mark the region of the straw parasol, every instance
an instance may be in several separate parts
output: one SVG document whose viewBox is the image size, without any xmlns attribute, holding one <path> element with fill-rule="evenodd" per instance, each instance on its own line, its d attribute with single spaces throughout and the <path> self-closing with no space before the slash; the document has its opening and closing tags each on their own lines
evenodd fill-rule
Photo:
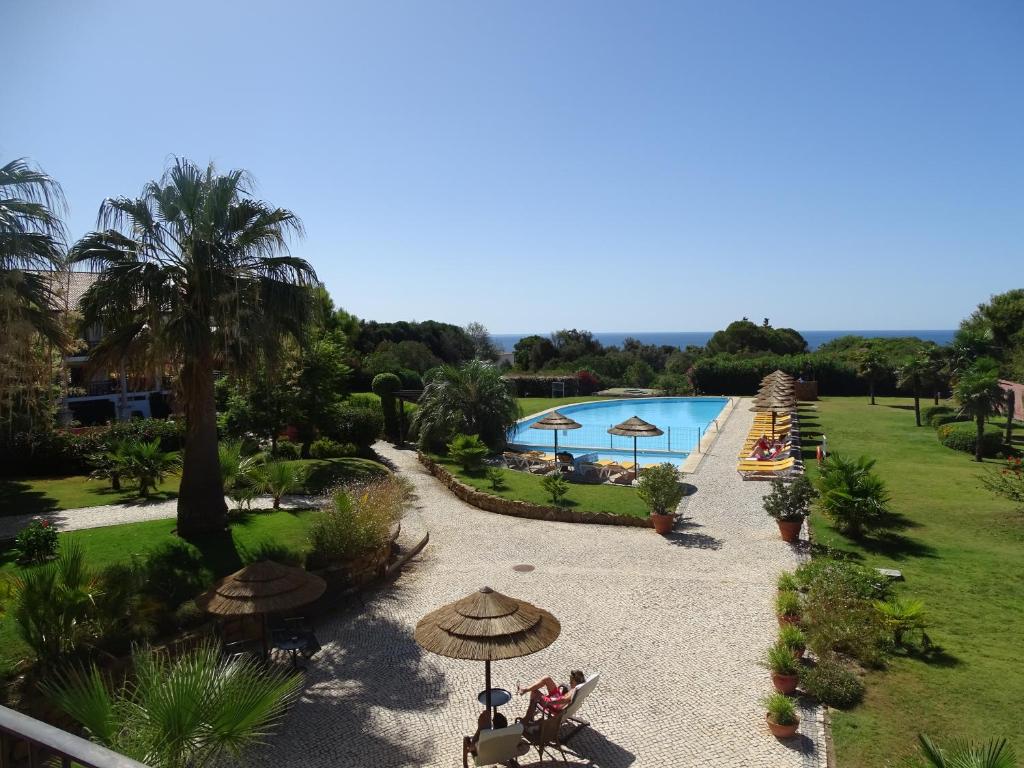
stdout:
<svg viewBox="0 0 1024 768">
<path fill-rule="evenodd" d="M 796 398 L 792 394 L 776 393 L 760 394 L 752 400 L 753 405 L 750 409 L 751 411 L 760 412 L 770 411 L 772 416 L 772 437 L 775 437 L 776 415 L 780 412 L 787 412 L 793 410 L 797 404 Z"/>
<path fill-rule="evenodd" d="M 544 649 L 554 642 L 560 634 L 560 623 L 552 614 L 529 603 L 499 593 L 486 586 L 461 599 L 429 613 L 418 622 L 414 635 L 418 644 L 428 651 L 451 658 L 485 662 L 485 690 L 487 694 L 487 706 L 491 707 L 491 661 L 522 657 Z"/>
<path fill-rule="evenodd" d="M 557 461 L 558 447 L 558 430 L 572 430 L 582 428 L 581 424 L 562 414 L 559 411 L 555 410 L 550 413 L 530 426 L 531 429 L 546 430 L 554 431 L 554 452 Z"/>
<path fill-rule="evenodd" d="M 636 416 L 633 416 L 625 421 L 607 430 L 609 434 L 632 437 L 634 441 L 634 478 L 639 478 L 639 467 L 637 459 L 637 439 L 641 437 L 655 437 L 665 434 L 662 430 Z"/>
</svg>

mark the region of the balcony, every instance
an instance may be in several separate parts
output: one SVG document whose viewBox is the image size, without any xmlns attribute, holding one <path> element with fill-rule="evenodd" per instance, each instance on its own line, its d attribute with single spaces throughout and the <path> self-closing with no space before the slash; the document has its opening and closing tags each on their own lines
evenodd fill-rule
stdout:
<svg viewBox="0 0 1024 768">
<path fill-rule="evenodd" d="M 143 764 L 72 734 L 8 708 L 0 706 L 0 763 L 2 767 L 57 765 L 66 768 L 77 766 L 84 768 L 148 768 Z"/>
</svg>

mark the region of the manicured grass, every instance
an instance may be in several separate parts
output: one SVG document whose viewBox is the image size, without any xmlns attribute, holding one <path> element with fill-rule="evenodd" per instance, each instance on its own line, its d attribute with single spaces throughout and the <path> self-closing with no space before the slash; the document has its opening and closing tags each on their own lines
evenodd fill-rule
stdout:
<svg viewBox="0 0 1024 768">
<path fill-rule="evenodd" d="M 641 518 L 649 516 L 649 512 L 633 488 L 610 485 L 590 485 L 572 483 L 566 497 L 560 503 L 567 508 L 583 511 L 602 512 Z M 447 458 L 434 456 L 434 459 L 443 465 L 465 483 L 486 492 L 503 498 L 521 500 L 543 505 L 552 505 L 550 497 L 541 485 L 542 477 L 503 468 L 504 487 L 496 492 L 483 472 L 468 474 L 459 466 Z"/>
<path fill-rule="evenodd" d="M 833 398 L 818 402 L 818 412 L 806 411 L 805 420 L 809 434 L 823 431 L 833 452 L 877 458 L 876 471 L 885 479 L 892 494 L 892 510 L 903 519 L 901 529 L 857 543 L 839 534 L 827 520 L 815 515 L 811 521 L 816 542 L 846 551 L 869 566 L 899 568 L 907 578 L 899 593 L 925 601 L 929 635 L 944 651 L 929 659 L 897 654 L 886 670 L 869 673 L 866 701 L 852 711 L 833 713 L 832 723 L 839 764 L 843 768 L 864 768 L 895 764 L 914 749 L 918 732 L 928 733 L 943 744 L 955 736 L 976 739 L 1008 737 L 1020 755 L 1024 752 L 1019 706 L 1024 697 L 1024 665 L 1020 660 L 1024 627 L 1024 515 L 979 485 L 983 472 L 1002 463 L 999 459 L 977 464 L 970 455 L 942 447 L 930 426 L 916 427 L 908 399 L 880 398 L 873 408 L 865 398 Z M 807 464 L 813 475 L 815 438 L 805 448 Z"/>
<path fill-rule="evenodd" d="M 230 537 L 223 536 L 196 542 L 207 567 L 217 576 L 225 575 L 241 567 L 243 553 L 266 542 L 301 550 L 308 550 L 308 532 L 317 513 L 313 511 L 287 512 L 281 511 L 249 514 L 231 520 Z M 59 540 L 62 545 L 73 541 L 79 543 L 84 550 L 89 567 L 97 569 L 141 555 L 165 542 L 176 540 L 174 519 L 167 519 L 61 533 Z M 0 672 L 8 669 L 26 655 L 26 648 L 19 637 L 9 613 L 0 616 Z M 22 568 L 14 562 L 15 553 L 9 548 L 0 552 L 0 580 L 6 580 L 17 576 Z M 6 589 L 0 595 L 0 600 L 7 602 Z"/>
<path fill-rule="evenodd" d="M 596 395 L 591 395 L 587 396 L 576 396 L 559 398 L 543 397 L 525 397 L 517 398 L 521 408 L 523 417 L 530 416 L 544 410 L 574 403 L 599 400 L 615 399 L 617 398 L 600 397 Z"/>
<path fill-rule="evenodd" d="M 137 494 L 131 486 L 120 492 L 111 491 L 109 481 L 92 479 L 82 474 L 59 478 L 33 478 L 0 480 L 0 517 L 25 514 L 43 514 L 60 510 L 140 501 Z M 339 484 L 364 480 L 386 471 L 382 464 L 368 459 L 351 458 L 296 460 L 288 463 L 304 467 L 307 474 L 302 493 L 317 494 Z M 180 477 L 172 474 L 159 486 L 159 492 L 150 496 L 151 501 L 176 498 Z"/>
</svg>

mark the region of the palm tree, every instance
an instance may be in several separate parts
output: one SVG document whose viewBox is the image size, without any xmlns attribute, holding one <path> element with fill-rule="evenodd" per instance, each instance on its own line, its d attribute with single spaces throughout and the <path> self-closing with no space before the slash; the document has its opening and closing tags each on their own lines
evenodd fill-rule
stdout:
<svg viewBox="0 0 1024 768">
<path fill-rule="evenodd" d="M 106 339 L 93 353 L 97 358 L 122 356 L 143 340 L 154 359 L 175 360 L 180 364 L 179 391 L 186 422 L 185 453 L 178 502 L 178 530 L 184 537 L 225 529 L 227 512 L 219 470 L 213 371 L 226 368 L 244 370 L 278 348 L 283 333 L 299 334 L 310 308 L 310 285 L 316 283 L 316 274 L 305 260 L 288 255 L 287 236 L 303 232 L 295 214 L 252 198 L 249 174 L 238 169 L 220 175 L 211 163 L 205 170 L 186 160 L 176 159 L 160 180 L 147 183 L 140 198 L 109 198 L 102 203 L 98 219 L 100 230 L 87 235 L 72 248 L 73 263 L 89 262 L 101 272 L 82 300 L 84 323 L 103 323 Z"/>
<path fill-rule="evenodd" d="M 520 411 L 509 382 L 503 379 L 497 367 L 484 361 L 472 360 L 459 366 L 445 365 L 435 369 L 427 374 L 425 387 L 412 421 L 413 429 L 418 430 L 420 445 L 437 449 L 457 433 L 477 435 L 492 449 L 498 449 L 504 444 L 507 433 L 519 416 Z"/>
<path fill-rule="evenodd" d="M 0 167 L 0 291 L 4 297 L 5 327 L 10 328 L 15 321 L 21 320 L 58 346 L 63 347 L 67 341 L 66 333 L 55 312 L 57 305 L 53 281 L 38 271 L 55 271 L 63 268 L 66 243 L 65 229 L 60 214 L 67 210 L 60 184 L 39 169 L 33 169 L 23 157 Z"/>
<path fill-rule="evenodd" d="M 975 418 L 977 428 L 975 456 L 976 461 L 981 462 L 983 458 L 983 442 L 985 422 L 988 417 L 996 413 L 1006 401 L 1006 395 L 999 383 L 997 362 L 991 358 L 982 358 L 977 359 L 974 364 L 962 373 L 954 388 L 954 396 L 960 404 L 961 414 Z"/>
<path fill-rule="evenodd" d="M 922 354 L 922 382 L 925 387 L 931 389 L 935 406 L 939 404 L 941 390 L 948 389 L 950 360 L 948 350 L 938 346 L 929 346 Z"/>
<path fill-rule="evenodd" d="M 919 734 L 921 752 L 925 761 L 916 763 L 922 768 L 1014 768 L 1017 764 L 1014 750 L 1004 738 L 980 744 L 963 741 L 954 742 L 950 750 L 940 750 L 927 735 Z"/>
<path fill-rule="evenodd" d="M 884 527 L 888 514 L 888 504 L 891 498 L 883 480 L 872 471 L 876 461 L 863 456 L 856 459 L 847 459 L 837 453 L 832 453 L 823 461 L 815 484 L 818 495 L 816 503 L 819 510 L 833 521 L 840 531 L 854 538 L 860 538 L 866 531 Z"/>
<path fill-rule="evenodd" d="M 246 748 L 263 741 L 300 691 L 301 676 L 266 667 L 254 658 L 243 656 L 224 660 L 216 643 L 209 642 L 175 659 L 164 651 L 137 651 L 134 656 L 134 678 L 115 691 L 106 685 L 107 676 L 96 667 L 61 672 L 42 688 L 59 707 L 84 726 L 93 741 L 156 768 L 200 768 L 221 763 L 225 758 L 237 758 Z"/>
<path fill-rule="evenodd" d="M 857 375 L 866 380 L 869 386 L 870 398 L 870 404 L 875 406 L 875 391 L 877 383 L 890 374 L 891 369 L 884 355 L 877 350 L 870 348 L 864 348 L 858 355 L 856 361 Z"/>
<path fill-rule="evenodd" d="M 927 374 L 927 363 L 924 355 L 920 353 L 907 359 L 897 369 L 897 387 L 901 389 L 909 389 L 913 395 L 916 426 L 921 427 L 920 402 L 920 392 L 922 383 Z"/>
<path fill-rule="evenodd" d="M 305 473 L 301 467 L 284 461 L 275 461 L 267 464 L 264 469 L 263 476 L 263 484 L 266 490 L 272 497 L 274 509 L 278 509 L 283 496 L 293 493 L 302 488 L 305 478 Z"/>
</svg>

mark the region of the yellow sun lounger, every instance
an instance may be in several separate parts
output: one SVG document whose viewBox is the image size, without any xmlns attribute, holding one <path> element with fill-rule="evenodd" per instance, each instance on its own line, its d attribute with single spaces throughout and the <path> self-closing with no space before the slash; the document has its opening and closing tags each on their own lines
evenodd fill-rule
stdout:
<svg viewBox="0 0 1024 768">
<path fill-rule="evenodd" d="M 779 461 L 764 461 L 748 460 L 740 461 L 737 468 L 740 473 L 773 473 L 788 470 L 793 468 L 795 464 L 795 459 L 790 457 Z"/>
</svg>

